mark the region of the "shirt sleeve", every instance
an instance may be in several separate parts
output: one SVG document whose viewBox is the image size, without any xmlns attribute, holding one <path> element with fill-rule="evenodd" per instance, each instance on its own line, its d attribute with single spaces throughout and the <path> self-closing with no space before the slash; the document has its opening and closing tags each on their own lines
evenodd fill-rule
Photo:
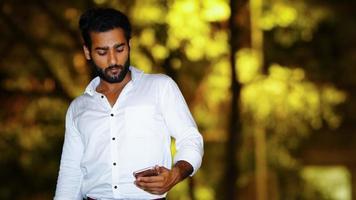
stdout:
<svg viewBox="0 0 356 200">
<path fill-rule="evenodd" d="M 174 158 L 174 163 L 180 160 L 186 161 L 192 165 L 194 170 L 191 175 L 194 175 L 201 165 L 203 153 L 204 153 L 203 146 L 203 139 L 197 128 L 196 124 L 191 114 L 182 94 L 177 85 L 171 78 L 167 77 L 166 81 L 163 87 L 160 98 L 160 105 L 162 113 L 168 128 L 171 135 L 176 141 L 176 154 Z"/>
<path fill-rule="evenodd" d="M 65 130 L 65 134 L 63 147 L 60 165 L 59 172 L 54 200 L 82 200 L 83 198 L 81 192 L 82 173 L 80 167 L 80 162 L 83 155 L 83 144 L 79 133 L 74 125 L 73 118 L 73 105 L 72 103 L 68 110 L 66 115 Z"/>
</svg>

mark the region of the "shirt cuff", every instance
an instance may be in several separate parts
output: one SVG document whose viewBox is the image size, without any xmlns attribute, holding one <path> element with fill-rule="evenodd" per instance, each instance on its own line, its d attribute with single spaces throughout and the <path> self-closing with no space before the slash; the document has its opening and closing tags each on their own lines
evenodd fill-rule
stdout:
<svg viewBox="0 0 356 200">
<path fill-rule="evenodd" d="M 200 167 L 202 162 L 202 153 L 189 149 L 190 150 L 185 150 L 177 153 L 175 156 L 174 160 L 174 164 L 178 163 L 177 162 L 182 160 L 187 162 L 192 165 L 193 169 L 193 171 L 191 175 L 189 176 L 193 176 L 197 171 Z"/>
</svg>

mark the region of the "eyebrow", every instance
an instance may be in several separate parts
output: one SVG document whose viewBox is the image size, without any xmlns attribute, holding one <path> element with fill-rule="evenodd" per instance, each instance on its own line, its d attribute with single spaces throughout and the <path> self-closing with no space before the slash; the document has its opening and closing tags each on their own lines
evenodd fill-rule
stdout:
<svg viewBox="0 0 356 200">
<path fill-rule="evenodd" d="M 110 48 L 106 46 L 104 47 L 96 47 L 95 50 L 107 50 Z M 117 48 L 125 45 L 125 43 L 118 43 L 120 44 L 116 44 L 115 43 L 114 48 Z"/>
<path fill-rule="evenodd" d="M 114 45 L 115 48 L 117 48 L 125 45 L 125 43 L 122 43 Z"/>
</svg>

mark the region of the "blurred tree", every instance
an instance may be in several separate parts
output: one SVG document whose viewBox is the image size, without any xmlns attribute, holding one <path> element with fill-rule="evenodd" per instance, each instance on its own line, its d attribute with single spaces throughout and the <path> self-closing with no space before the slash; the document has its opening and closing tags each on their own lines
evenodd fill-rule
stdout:
<svg viewBox="0 0 356 200">
<path fill-rule="evenodd" d="M 0 186 L 0 199 L 51 199 L 55 185 L 63 136 L 63 128 L 65 111 L 70 101 L 81 93 L 93 75 L 82 54 L 81 43 L 77 28 L 78 17 L 83 10 L 95 6 L 108 6 L 118 8 L 128 14 L 134 27 L 134 35 L 132 39 L 132 64 L 148 72 L 162 72 L 168 74 L 178 82 L 204 136 L 206 149 L 203 165 L 195 177 L 178 185 L 169 195 L 169 199 L 253 199 L 255 190 L 248 189 L 255 184 L 253 172 L 255 168 L 253 135 L 260 130 L 266 132 L 267 158 L 269 170 L 268 188 L 275 199 L 302 199 L 308 195 L 301 195 L 301 180 L 298 174 L 301 165 L 296 156 L 303 142 L 317 129 L 345 127 L 354 129 L 356 106 L 354 87 L 355 37 L 356 30 L 353 25 L 354 13 L 352 9 L 355 3 L 350 0 L 304 1 L 267 0 L 263 1 L 260 19 L 250 18 L 251 9 L 246 1 L 211 0 L 207 1 L 191 0 L 168 0 L 122 1 L 106 0 L 48 1 L 2 0 L 0 4 L 0 57 L 0 100 L 0 172 L 2 179 Z M 263 31 L 263 52 L 257 51 L 253 44 L 250 23 L 254 24 Z M 348 101 L 343 108 L 345 118 L 343 124 L 335 109 L 347 97 L 337 87 L 347 92 Z"/>
<path fill-rule="evenodd" d="M 227 2 L 219 0 L 206 2 L 194 1 L 160 1 L 156 0 L 124 2 L 100 0 L 102 1 L 78 1 L 74 2 L 62 1 L 56 4 L 42 0 L 30 1 L 1 1 L 1 20 L 2 26 L 7 28 L 1 32 L 10 41 L 0 45 L 5 59 L 1 61 L 1 70 L 2 76 L 1 87 L 2 95 L 6 95 L 7 104 L 2 106 L 4 111 L 1 120 L 1 127 L 5 127 L 0 135 L 5 138 L 13 136 L 2 148 L 10 150 L 10 146 L 20 146 L 13 149 L 13 154 L 23 155 L 21 160 L 18 156 L 9 155 L 7 160 L 2 160 L 6 173 L 5 182 L 14 184 L 1 187 L 1 198 L 21 198 L 30 194 L 35 197 L 43 195 L 49 198 L 52 194 L 55 183 L 63 133 L 63 125 L 64 113 L 69 102 L 81 93 L 92 75 L 91 69 L 87 68 L 81 49 L 81 44 L 77 29 L 77 21 L 81 11 L 92 6 L 109 6 L 118 8 L 128 14 L 134 26 L 134 36 L 132 40 L 132 64 L 149 72 L 153 71 L 166 73 L 176 80 L 181 86 L 189 104 L 198 104 L 199 93 L 195 96 L 195 91 L 208 73 L 212 70 L 213 64 L 218 63 L 221 57 L 226 57 L 228 53 L 227 34 L 223 28 L 222 21 L 226 21 L 229 16 L 229 8 Z M 44 174 L 37 177 L 38 189 L 34 190 L 31 185 L 20 193 L 16 193 L 18 181 L 30 175 L 37 165 L 42 165 L 46 161 L 34 162 L 38 155 L 48 155 L 43 157 L 54 163 L 49 171 L 52 175 Z M 196 193 L 206 196 L 206 184 L 199 183 L 196 188 L 194 182 L 189 181 L 188 194 L 191 199 L 195 198 L 194 188 L 201 192 Z M 18 168 L 21 169 L 22 174 L 11 171 Z M 30 126 L 35 130 L 27 134 L 25 130 L 31 130 Z M 226 61 L 219 65 L 226 67 Z M 56 144 L 47 146 L 46 142 Z M 53 124 L 48 131 L 48 124 Z M 49 118 L 53 114 L 56 118 Z M 50 149 L 43 149 L 42 145 Z M 211 192 L 207 196 L 214 196 Z M 23 62 L 25 58 L 29 62 Z"/>
<path fill-rule="evenodd" d="M 335 111 L 335 106 L 345 101 L 345 93 L 340 91 L 330 84 L 331 79 L 326 79 L 316 84 L 307 80 L 304 70 L 298 67 L 307 68 L 305 61 L 289 59 L 299 57 L 294 54 L 293 48 L 306 42 L 312 42 L 319 25 L 331 19 L 332 7 L 318 4 L 310 4 L 306 2 L 282 1 L 265 1 L 263 5 L 262 17 L 256 23 L 265 30 L 266 42 L 264 49 L 265 59 L 261 67 L 259 52 L 254 49 L 243 49 L 238 52 L 237 60 L 239 79 L 245 86 L 242 90 L 241 99 L 243 112 L 242 116 L 245 136 L 243 151 L 244 159 L 248 161 L 254 150 L 249 147 L 254 134 L 266 134 L 267 144 L 268 165 L 271 167 L 270 174 L 277 173 L 277 184 L 279 188 L 279 196 L 273 196 L 274 192 L 270 192 L 268 196 L 272 199 L 290 199 L 301 198 L 300 187 L 297 179 L 291 179 L 286 182 L 288 176 L 295 175 L 300 168 L 300 164 L 296 159 L 295 155 L 301 144 L 313 130 L 328 126 L 333 129 L 339 127 L 341 123 L 340 117 Z M 243 169 L 251 169 L 253 165 L 245 163 Z M 282 67 L 273 63 L 282 61 L 286 66 Z M 273 184 L 272 175 L 268 182 Z M 244 176 L 248 179 L 248 174 L 245 170 Z M 270 55 L 278 56 L 278 60 L 272 60 L 276 57 Z M 315 12 L 310 13 L 311 6 Z M 261 167 L 255 162 L 256 168 Z M 256 101 L 256 99 L 263 99 L 263 101 Z M 284 48 L 283 52 L 277 50 Z M 268 195 L 263 195 L 265 200 Z M 268 188 L 272 189 L 270 183 Z M 289 52 L 287 56 L 284 52 Z"/>
<path fill-rule="evenodd" d="M 78 55 L 80 51 L 80 41 L 75 29 L 72 25 L 78 11 L 64 2 L 53 5 L 45 1 L 16 1 L 1 1 L 0 8 L 1 35 L 3 39 L 0 46 L 2 59 L 1 64 L 1 120 L 0 124 L 1 150 L 0 168 L 2 180 L 0 184 L 0 199 L 23 199 L 27 198 L 42 199 L 50 199 L 55 185 L 58 167 L 58 163 L 63 137 L 63 127 L 65 111 L 70 100 L 77 95 L 88 80 L 88 71 L 84 66 L 84 59 Z M 65 10 L 64 14 L 61 9 Z"/>
</svg>

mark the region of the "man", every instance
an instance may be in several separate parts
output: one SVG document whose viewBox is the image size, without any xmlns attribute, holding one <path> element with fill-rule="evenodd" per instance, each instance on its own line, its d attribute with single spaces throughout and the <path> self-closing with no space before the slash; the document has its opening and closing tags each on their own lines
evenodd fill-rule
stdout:
<svg viewBox="0 0 356 200">
<path fill-rule="evenodd" d="M 74 100 L 69 107 L 66 115 L 65 136 L 56 191 L 54 200 L 70 200 L 95 199 L 107 200 L 126 199 L 165 199 L 166 193 L 175 185 L 198 170 L 201 164 L 203 152 L 203 141 L 181 93 L 174 81 L 167 76 L 160 74 L 153 75 L 146 74 L 130 65 L 130 45 L 131 29 L 129 21 L 125 15 L 119 11 L 108 8 L 89 9 L 81 16 L 79 24 L 84 43 L 83 49 L 86 58 L 95 69 L 98 75 L 87 87 L 84 94 Z M 134 171 L 153 166 L 153 174 L 133 176 Z M 171 137 L 175 138 L 177 150 L 172 167 L 172 161 L 170 147 Z"/>
</svg>

